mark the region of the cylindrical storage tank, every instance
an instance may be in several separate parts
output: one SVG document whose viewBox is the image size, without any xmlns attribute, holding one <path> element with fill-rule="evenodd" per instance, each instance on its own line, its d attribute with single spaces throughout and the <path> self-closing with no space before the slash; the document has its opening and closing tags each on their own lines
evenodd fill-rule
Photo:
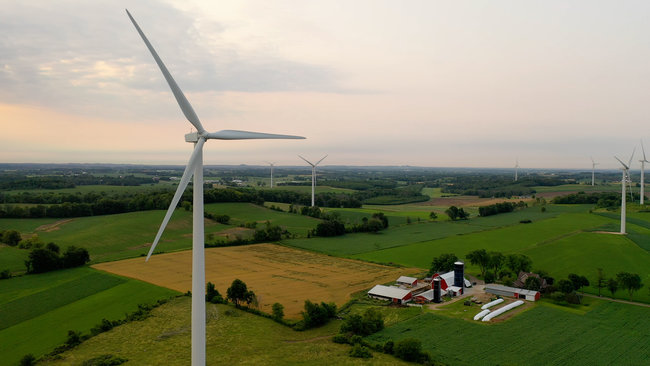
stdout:
<svg viewBox="0 0 650 366">
<path fill-rule="evenodd" d="M 454 286 L 462 288 L 464 287 L 464 263 L 459 261 L 454 263 Z"/>
<path fill-rule="evenodd" d="M 441 281 L 440 277 L 437 277 L 433 279 L 433 302 L 438 303 L 442 302 L 441 301 L 440 295 L 441 285 Z"/>
</svg>

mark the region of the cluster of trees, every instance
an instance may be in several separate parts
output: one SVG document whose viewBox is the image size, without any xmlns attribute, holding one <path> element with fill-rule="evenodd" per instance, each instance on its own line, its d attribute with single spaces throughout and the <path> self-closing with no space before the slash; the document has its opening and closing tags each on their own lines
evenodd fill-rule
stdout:
<svg viewBox="0 0 650 366">
<path fill-rule="evenodd" d="M 485 280 L 486 283 L 492 282 L 506 276 L 514 274 L 516 276 L 520 271 L 529 272 L 532 267 L 532 260 L 528 257 L 522 254 L 513 254 L 505 255 L 499 252 L 488 252 L 484 249 L 477 249 L 465 255 L 472 265 L 478 265 L 481 271 L 481 275 Z M 454 270 L 454 263 L 459 259 L 454 253 L 445 253 L 433 258 L 428 276 L 430 276 L 435 273 L 445 273 Z M 548 276 L 547 281 L 550 279 L 552 284 L 553 279 Z"/>
<path fill-rule="evenodd" d="M 530 272 L 532 265 L 532 261 L 528 256 L 521 254 L 513 254 L 505 255 L 500 252 L 493 251 L 488 252 L 484 249 L 477 249 L 467 254 L 466 257 L 471 264 L 479 266 L 482 275 L 486 283 L 489 283 L 509 275 L 517 276 L 521 272 Z"/>
<path fill-rule="evenodd" d="M 362 315 L 356 314 L 351 315 L 346 318 L 340 329 L 340 333 L 350 335 L 367 336 L 376 333 L 384 328 L 384 322 L 383 317 L 377 309 L 373 308 L 368 308 Z"/>
<path fill-rule="evenodd" d="M 361 224 L 356 224 L 346 227 L 338 212 L 325 212 L 316 206 L 313 207 L 305 206 L 300 209 L 300 214 L 323 219 L 309 235 L 325 237 L 338 236 L 346 233 L 367 232 L 371 232 L 375 233 L 381 230 L 388 228 L 389 224 L 388 218 L 382 212 L 373 213 L 370 219 L 363 217 Z M 290 207 L 290 211 L 296 208 Z"/>
<path fill-rule="evenodd" d="M 593 193 L 577 192 L 579 193 L 570 194 L 563 196 L 558 196 L 553 199 L 553 203 L 560 204 L 596 204 L 596 206 L 605 208 L 610 207 L 618 207 L 621 203 L 621 198 L 619 193 L 613 192 L 597 192 Z"/>
<path fill-rule="evenodd" d="M 494 215 L 502 213 L 512 212 L 517 208 L 523 208 L 527 206 L 525 202 L 519 201 L 518 203 L 510 202 L 503 202 L 485 206 L 481 206 L 478 208 L 479 212 L 479 216 L 483 217 L 488 216 Z"/>
<path fill-rule="evenodd" d="M 336 304 L 332 302 L 330 303 L 321 302 L 320 304 L 306 300 L 304 304 L 304 311 L 301 312 L 302 316 L 302 329 L 308 329 L 324 325 L 329 322 L 332 318 L 336 317 L 337 309 Z"/>
<path fill-rule="evenodd" d="M 85 248 L 80 248 L 73 246 L 69 246 L 61 256 L 59 246 L 54 243 L 49 243 L 44 246 L 39 245 L 31 250 L 25 263 L 27 269 L 27 273 L 42 273 L 60 269 L 76 267 L 81 266 L 91 260 L 88 252 Z"/>
<path fill-rule="evenodd" d="M 0 243 L 2 243 L 11 246 L 16 246 L 21 242 L 22 238 L 21 233 L 15 230 L 10 229 L 8 230 L 0 230 Z"/>
<path fill-rule="evenodd" d="M 577 295 L 577 291 L 582 291 L 583 287 L 591 285 L 585 276 L 574 274 L 573 273 L 568 275 L 568 279 L 562 279 L 558 281 L 557 286 L 557 290 L 563 293 L 567 302 L 572 303 L 581 303 L 581 297 Z"/>
<path fill-rule="evenodd" d="M 641 289 L 643 285 L 640 275 L 635 273 L 623 272 L 619 272 L 616 276 L 605 281 L 601 269 L 599 269 L 599 273 L 597 286 L 599 289 L 599 296 L 600 294 L 600 288 L 606 286 L 612 295 L 613 297 L 619 289 L 627 290 L 630 300 L 632 297 L 633 293 Z"/>
<path fill-rule="evenodd" d="M 458 208 L 455 206 L 450 206 L 445 212 L 449 217 L 450 219 L 454 221 L 459 220 L 465 220 L 469 218 L 469 213 L 468 213 L 462 208 Z"/>
<path fill-rule="evenodd" d="M 132 175 L 120 176 L 96 176 L 89 174 L 76 174 L 74 175 L 57 176 L 51 175 L 36 176 L 16 175 L 6 175 L 0 176 L 0 190 L 17 190 L 46 189 L 53 189 L 74 188 L 79 185 L 98 185 L 121 186 L 136 186 L 153 182 L 152 177 L 136 177 Z"/>
<path fill-rule="evenodd" d="M 257 298 L 255 294 L 252 290 L 248 290 L 247 285 L 242 281 L 238 279 L 235 279 L 227 290 L 227 298 L 237 306 L 244 302 L 249 306 L 252 304 L 257 306 Z"/>
</svg>

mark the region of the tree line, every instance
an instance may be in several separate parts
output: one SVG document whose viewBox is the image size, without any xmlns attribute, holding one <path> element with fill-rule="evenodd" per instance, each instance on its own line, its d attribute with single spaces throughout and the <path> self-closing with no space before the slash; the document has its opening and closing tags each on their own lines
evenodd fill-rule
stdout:
<svg viewBox="0 0 650 366">
<path fill-rule="evenodd" d="M 512 212 L 518 208 L 524 208 L 528 205 L 524 202 L 520 200 L 518 203 L 510 202 L 503 202 L 485 206 L 478 207 L 479 212 L 479 216 L 483 217 L 488 216 L 504 213 Z"/>
</svg>

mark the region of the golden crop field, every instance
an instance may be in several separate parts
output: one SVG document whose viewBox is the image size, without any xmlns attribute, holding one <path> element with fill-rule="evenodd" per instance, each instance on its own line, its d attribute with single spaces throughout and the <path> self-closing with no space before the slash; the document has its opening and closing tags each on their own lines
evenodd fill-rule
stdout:
<svg viewBox="0 0 650 366">
<path fill-rule="evenodd" d="M 378 284 L 394 281 L 401 275 L 413 274 L 423 270 L 414 268 L 396 268 L 359 261 L 333 257 L 271 244 L 258 244 L 243 246 L 206 249 L 206 281 L 214 283 L 221 294 L 225 296 L 226 290 L 236 277 L 245 282 L 249 288 L 255 292 L 258 298 L 260 310 L 270 313 L 273 302 L 279 302 L 284 306 L 285 316 L 289 318 L 298 318 L 306 300 L 332 302 L 340 306 L 350 299 L 351 294 Z M 138 258 L 98 264 L 92 267 L 102 270 L 184 292 L 191 290 L 191 251 L 154 255 L 146 264 L 143 258 Z"/>
</svg>

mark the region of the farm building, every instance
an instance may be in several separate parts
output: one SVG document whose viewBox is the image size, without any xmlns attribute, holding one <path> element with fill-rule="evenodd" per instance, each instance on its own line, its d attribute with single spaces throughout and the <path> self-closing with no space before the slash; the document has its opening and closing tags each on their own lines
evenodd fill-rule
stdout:
<svg viewBox="0 0 650 366">
<path fill-rule="evenodd" d="M 546 280 L 535 273 L 525 272 L 519 272 L 517 280 L 513 282 L 513 287 L 523 288 L 525 286 L 527 278 L 534 277 L 538 279 L 539 279 L 541 289 L 548 287 L 547 281 Z"/>
<path fill-rule="evenodd" d="M 402 276 L 400 276 L 396 281 L 398 285 L 414 286 L 417 285 L 418 279 L 414 277 Z"/>
<path fill-rule="evenodd" d="M 412 295 L 411 291 L 403 289 L 396 287 L 380 285 L 376 285 L 368 292 L 368 296 L 374 298 L 385 300 L 389 300 L 395 303 L 402 304 L 408 302 L 412 299 Z"/>
<path fill-rule="evenodd" d="M 484 288 L 485 292 L 497 295 L 504 296 L 512 297 L 532 301 L 536 301 L 540 299 L 540 292 L 536 291 L 529 290 L 511 287 L 495 284 L 488 284 Z"/>
<path fill-rule="evenodd" d="M 433 275 L 432 279 L 439 278 L 441 279 L 440 286 L 441 286 L 441 290 L 446 292 L 453 296 L 463 295 L 465 287 L 471 287 L 471 282 L 464 278 L 464 262 L 456 262 L 454 265 L 454 271 L 449 272 L 442 274 L 437 273 Z"/>
</svg>

